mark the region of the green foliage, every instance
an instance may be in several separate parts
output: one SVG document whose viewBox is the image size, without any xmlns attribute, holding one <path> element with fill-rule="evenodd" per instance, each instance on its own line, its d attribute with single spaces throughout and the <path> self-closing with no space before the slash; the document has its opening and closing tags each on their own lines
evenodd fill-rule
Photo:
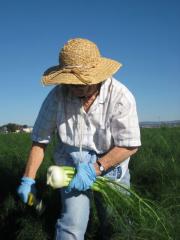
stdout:
<svg viewBox="0 0 180 240">
<path fill-rule="evenodd" d="M 142 146 L 139 150 L 137 154 L 133 156 L 133 158 L 130 163 L 130 166 L 132 178 L 132 183 L 137 186 L 138 190 L 145 194 L 153 200 L 164 200 L 164 195 L 172 193 L 178 195 L 180 187 L 180 180 L 179 182 L 180 174 L 179 170 L 180 168 L 180 163 L 178 160 L 180 157 L 180 128 L 161 128 L 159 129 L 142 129 Z"/>
<path fill-rule="evenodd" d="M 172 239 L 175 240 L 179 238 L 180 234 L 179 226 L 180 224 L 180 161 L 180 128 L 167 128 L 163 127 L 158 129 L 142 129 L 142 146 L 137 153 L 132 158 L 130 163 L 131 179 L 133 192 L 137 193 L 142 198 L 136 201 L 136 206 L 132 205 L 123 198 L 119 201 L 118 216 L 111 206 L 103 205 L 101 197 L 97 193 L 94 197 L 95 201 L 92 201 L 92 209 L 86 237 L 87 240 L 102 239 L 100 235 L 100 230 L 103 225 L 103 231 L 107 232 L 108 239 L 113 240 L 155 239 L 162 240 Z M 3 239 L 32 240 L 30 239 L 46 240 L 53 239 L 54 229 L 56 219 L 59 213 L 59 208 L 60 204 L 58 196 L 58 192 L 51 189 L 46 186 L 46 173 L 47 169 L 53 162 L 52 157 L 56 139 L 48 146 L 45 160 L 40 168 L 37 178 L 38 197 L 43 199 L 46 206 L 46 210 L 42 216 L 38 216 L 34 209 L 23 204 L 18 198 L 16 194 L 16 190 L 23 172 L 25 164 L 31 144 L 30 138 L 29 134 L 11 134 L 0 135 L 0 227 L 0 235 Z M 148 207 L 142 204 L 142 199 L 146 199 L 146 203 L 158 214 L 159 220 Z M 115 198 L 112 191 L 112 204 L 117 204 Z M 100 212 L 99 210 L 101 206 L 104 210 Z M 103 212 L 108 214 L 100 216 Z M 154 226 L 154 220 L 158 222 Z M 166 228 L 167 235 L 164 230 Z"/>
</svg>

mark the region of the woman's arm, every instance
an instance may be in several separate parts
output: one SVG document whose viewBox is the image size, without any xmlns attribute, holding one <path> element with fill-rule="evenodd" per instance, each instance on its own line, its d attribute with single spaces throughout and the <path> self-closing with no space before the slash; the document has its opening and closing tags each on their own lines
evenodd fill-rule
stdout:
<svg viewBox="0 0 180 240">
<path fill-rule="evenodd" d="M 129 157 L 136 153 L 138 149 L 137 147 L 113 147 L 109 152 L 99 159 L 99 161 L 105 169 L 105 171 L 106 171 L 112 167 L 117 165 L 119 164 Z M 99 167 L 97 163 L 94 164 L 94 165 L 96 172 L 97 175 L 101 175 L 101 170 L 100 172 Z"/>
<path fill-rule="evenodd" d="M 43 160 L 46 147 L 46 144 L 36 143 L 38 142 L 33 142 L 29 155 L 25 170 L 24 175 L 24 177 L 28 177 L 34 179 L 35 179 L 37 171 L 41 164 Z"/>
</svg>

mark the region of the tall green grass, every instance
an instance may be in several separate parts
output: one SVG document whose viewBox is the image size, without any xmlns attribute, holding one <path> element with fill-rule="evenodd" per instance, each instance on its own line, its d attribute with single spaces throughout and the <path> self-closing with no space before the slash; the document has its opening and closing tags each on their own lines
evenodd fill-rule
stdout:
<svg viewBox="0 0 180 240">
<path fill-rule="evenodd" d="M 132 190 L 131 197 L 135 192 L 139 198 L 136 197 L 136 206 L 131 207 L 124 197 L 119 202 L 118 216 L 109 205 L 102 205 L 101 196 L 94 196 L 96 201 L 92 203 L 92 209 L 86 237 L 87 240 L 96 239 L 102 239 L 100 235 L 100 229 L 102 225 L 107 232 L 109 239 L 115 240 L 152 239 L 164 240 L 169 239 L 179 239 L 180 233 L 179 227 L 180 221 L 180 128 L 161 128 L 157 129 L 142 129 L 142 146 L 136 155 L 133 156 L 130 163 Z M 47 154 L 38 174 L 37 183 L 39 198 L 43 198 L 46 205 L 46 210 L 42 216 L 38 216 L 34 209 L 26 206 L 19 200 L 16 194 L 16 190 L 25 165 L 31 143 L 29 134 L 8 134 L 6 135 L 0 135 L 0 228 L 0 235 L 4 239 L 17 239 L 21 240 L 32 239 L 44 240 L 49 239 L 53 239 L 54 227 L 59 211 L 58 191 L 54 191 L 45 185 L 46 179 L 46 171 L 48 167 L 53 164 L 52 154 L 55 143 L 54 140 L 47 150 Z M 101 216 L 104 221 L 100 222 L 99 218 L 100 214 L 98 209 L 101 207 L 108 213 L 106 220 L 105 216 Z M 142 203 L 143 199 L 153 209 L 150 209 Z M 153 216 L 152 211 L 155 211 Z"/>
</svg>

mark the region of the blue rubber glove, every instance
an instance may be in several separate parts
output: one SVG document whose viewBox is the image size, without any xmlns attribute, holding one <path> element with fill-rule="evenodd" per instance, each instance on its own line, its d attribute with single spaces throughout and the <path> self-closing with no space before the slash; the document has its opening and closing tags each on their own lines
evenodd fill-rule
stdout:
<svg viewBox="0 0 180 240">
<path fill-rule="evenodd" d="M 74 189 L 80 191 L 84 191 L 88 190 L 92 186 L 96 179 L 96 172 L 94 167 L 92 163 L 80 163 L 77 168 L 77 172 L 76 174 L 70 183 L 65 192 L 68 193 L 72 191 Z"/>
<path fill-rule="evenodd" d="M 34 195 L 36 194 L 35 181 L 36 180 L 26 177 L 22 177 L 21 179 L 21 183 L 17 190 L 17 192 L 19 196 L 24 203 L 27 203 L 28 201 L 28 197 L 29 193 L 33 193 Z"/>
</svg>

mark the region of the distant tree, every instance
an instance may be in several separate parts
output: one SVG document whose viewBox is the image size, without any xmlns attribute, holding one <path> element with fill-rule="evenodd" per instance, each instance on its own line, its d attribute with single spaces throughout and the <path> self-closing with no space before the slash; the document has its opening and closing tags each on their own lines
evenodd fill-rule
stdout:
<svg viewBox="0 0 180 240">
<path fill-rule="evenodd" d="M 19 130 L 20 126 L 16 124 L 12 123 L 10 123 L 6 125 L 8 133 L 9 132 L 16 132 L 14 131 Z"/>
</svg>

